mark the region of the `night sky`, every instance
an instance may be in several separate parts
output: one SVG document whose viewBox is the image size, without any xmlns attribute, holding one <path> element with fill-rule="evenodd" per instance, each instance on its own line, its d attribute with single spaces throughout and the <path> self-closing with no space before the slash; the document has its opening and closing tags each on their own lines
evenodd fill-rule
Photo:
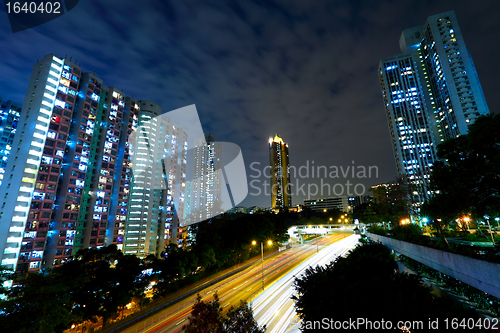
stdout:
<svg viewBox="0 0 500 333">
<path fill-rule="evenodd" d="M 397 178 L 377 71 L 379 60 L 400 53 L 398 42 L 402 29 L 423 25 L 428 16 L 455 9 L 466 44 L 472 55 L 490 110 L 498 113 L 500 102 L 495 96 L 500 69 L 498 59 L 500 52 L 500 1 L 304 1 L 183 1 L 82 0 L 75 8 L 63 16 L 36 28 L 13 34 L 4 7 L 0 14 L 0 96 L 22 103 L 34 63 L 50 52 L 62 58 L 66 55 L 81 64 L 82 70 L 95 72 L 106 84 L 123 90 L 128 96 L 155 101 L 163 106 L 165 112 L 195 103 L 205 131 L 214 133 L 217 141 L 234 142 L 242 148 L 249 182 L 258 173 L 249 167 L 251 163 L 260 170 L 269 163 L 268 137 L 277 133 L 289 144 L 291 166 L 298 167 L 310 164 L 325 166 L 378 166 L 378 177 L 350 179 L 367 187 Z M 270 198 L 249 187 L 250 194 L 242 205 L 270 207 Z M 339 179 L 329 177 L 323 181 L 332 185 L 347 183 L 341 174 Z M 319 178 L 300 179 L 300 184 L 319 183 Z M 294 194 L 293 204 L 302 204 L 304 194 Z"/>
</svg>

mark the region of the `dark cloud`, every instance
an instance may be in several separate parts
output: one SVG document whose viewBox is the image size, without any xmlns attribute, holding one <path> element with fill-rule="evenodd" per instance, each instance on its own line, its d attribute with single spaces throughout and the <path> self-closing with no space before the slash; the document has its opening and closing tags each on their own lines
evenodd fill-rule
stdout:
<svg viewBox="0 0 500 333">
<path fill-rule="evenodd" d="M 290 162 L 298 167 L 313 159 L 316 165 L 346 166 L 351 165 L 378 166 L 378 178 L 358 180 L 367 186 L 397 178 L 378 80 L 377 69 L 379 59 L 399 53 L 399 36 L 402 29 L 424 24 L 427 16 L 452 9 L 456 11 L 466 43 L 473 57 L 490 109 L 498 112 L 500 102 L 494 98 L 495 81 L 500 71 L 497 61 L 499 26 L 498 20 L 499 6 L 495 1 L 313 1 L 291 0 L 267 1 L 148 1 L 117 0 L 113 1 L 82 1 L 69 13 L 40 27 L 12 34 L 7 20 L 0 20 L 0 96 L 22 102 L 33 63 L 48 53 L 76 58 L 85 70 L 92 70 L 108 84 L 124 91 L 136 98 L 156 101 L 167 111 L 195 103 L 205 130 L 215 133 L 216 140 L 234 142 L 241 146 L 247 163 L 260 162 L 262 167 L 268 164 L 268 136 L 278 133 L 290 144 Z M 268 206 L 271 200 L 263 196 L 247 198 L 244 204 Z M 302 203 L 303 196 L 293 197 L 294 203 Z"/>
</svg>

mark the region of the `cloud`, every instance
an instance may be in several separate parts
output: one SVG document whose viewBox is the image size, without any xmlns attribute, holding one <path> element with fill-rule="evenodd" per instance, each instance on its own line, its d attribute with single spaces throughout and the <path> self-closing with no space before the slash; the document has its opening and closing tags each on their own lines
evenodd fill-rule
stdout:
<svg viewBox="0 0 500 333">
<path fill-rule="evenodd" d="M 493 98 L 496 79 L 500 74 L 500 69 L 495 60 L 499 46 L 495 42 L 500 29 L 495 16 L 499 5 L 492 2 L 478 4 L 467 1 L 337 1 L 310 1 L 290 0 L 268 1 L 154 1 L 140 2 L 123 0 L 118 1 L 84 1 L 64 16 L 45 25 L 13 35 L 5 21 L 0 21 L 0 91 L 3 98 L 22 101 L 33 64 L 47 53 L 76 58 L 85 71 L 92 70 L 109 86 L 113 86 L 138 99 L 152 100 L 163 106 L 164 112 L 196 103 L 204 129 L 214 133 L 217 140 L 233 142 L 241 146 L 247 165 L 254 161 L 269 163 L 267 137 L 279 133 L 290 146 L 290 161 L 297 166 L 304 165 L 308 159 L 323 165 L 350 165 L 354 159 L 358 165 L 375 165 L 379 167 L 379 178 L 364 180 L 367 186 L 397 178 L 377 73 L 379 59 L 399 53 L 398 41 L 402 29 L 424 24 L 427 16 L 455 8 L 467 44 L 475 61 L 490 109 L 498 111 L 500 102 Z M 269 198 L 248 199 L 245 204 L 269 205 Z M 301 197 L 296 197 L 293 202 L 301 204 Z"/>
</svg>

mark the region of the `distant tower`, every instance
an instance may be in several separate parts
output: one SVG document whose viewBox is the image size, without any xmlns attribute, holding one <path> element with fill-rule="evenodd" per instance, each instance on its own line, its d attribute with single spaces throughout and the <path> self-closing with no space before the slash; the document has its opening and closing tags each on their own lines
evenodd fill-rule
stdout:
<svg viewBox="0 0 500 333">
<path fill-rule="evenodd" d="M 269 139 L 270 162 L 271 170 L 271 189 L 272 209 L 279 209 L 289 207 L 291 206 L 291 196 L 290 181 L 289 162 L 288 145 L 277 134 L 275 137 Z"/>
</svg>

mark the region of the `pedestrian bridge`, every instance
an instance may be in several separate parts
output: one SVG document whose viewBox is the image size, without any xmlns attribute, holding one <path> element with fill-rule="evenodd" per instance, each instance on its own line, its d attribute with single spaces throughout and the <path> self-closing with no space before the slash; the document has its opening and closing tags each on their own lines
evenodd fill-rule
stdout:
<svg viewBox="0 0 500 333">
<path fill-rule="evenodd" d="M 325 235 L 333 233 L 344 232 L 353 232 L 353 229 L 360 225 L 352 224 L 327 224 L 323 225 L 297 225 L 291 226 L 288 230 L 289 237 L 293 239 L 298 239 L 305 235 Z"/>
</svg>

